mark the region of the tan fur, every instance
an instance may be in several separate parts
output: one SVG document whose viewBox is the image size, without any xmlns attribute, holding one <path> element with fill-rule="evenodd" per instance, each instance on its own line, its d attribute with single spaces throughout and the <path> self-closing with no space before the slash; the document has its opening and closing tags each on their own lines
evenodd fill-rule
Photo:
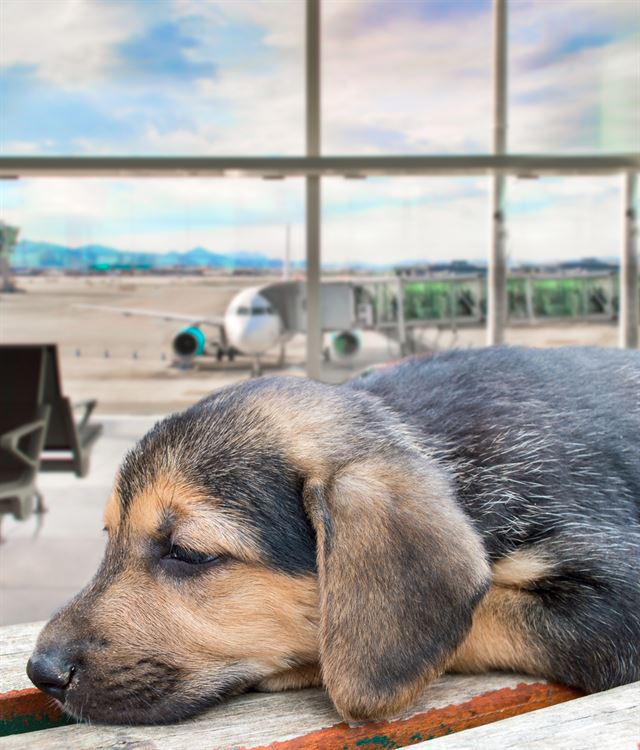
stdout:
<svg viewBox="0 0 640 750">
<path fill-rule="evenodd" d="M 409 430 L 398 424 L 372 442 L 366 458 L 358 451 L 360 426 L 342 412 L 344 404 L 326 391 L 311 390 L 297 401 L 281 393 L 262 394 L 245 407 L 250 415 L 242 439 L 264 444 L 266 439 L 286 448 L 287 461 L 305 478 L 304 504 L 317 536 L 318 575 L 291 576 L 266 567 L 259 541 L 243 520 L 175 474 L 162 476 L 133 499 L 125 513 L 115 492 L 104 515 L 116 557 L 124 562 L 101 587 L 86 619 L 88 631 L 100 634 L 106 642 L 97 669 L 114 670 L 160 655 L 195 695 L 200 685 L 222 684 L 235 671 L 267 691 L 324 683 L 338 711 L 350 720 L 394 715 L 409 707 L 432 679 L 441 673 L 471 620 L 472 607 L 490 575 L 481 539 L 455 502 L 450 482 L 436 463 L 415 445 Z M 192 577 L 174 578 L 146 564 L 150 538 L 166 537 L 166 518 L 172 520 L 172 544 L 229 558 Z M 488 616 L 477 626 L 487 629 Z"/>
<path fill-rule="evenodd" d="M 287 690 L 300 689 L 311 687 L 318 687 L 322 685 L 322 679 L 319 664 L 312 664 L 288 670 L 269 677 L 263 680 L 256 686 L 258 690 L 265 692 L 278 692 Z"/>
<path fill-rule="evenodd" d="M 243 560 L 258 560 L 259 548 L 254 534 L 238 516 L 228 509 L 218 513 L 216 498 L 205 497 L 180 479 L 162 477 L 134 498 L 123 522 L 129 532 L 138 538 L 156 537 L 165 512 L 170 511 L 177 518 L 173 533 L 173 541 L 176 545 L 217 554 L 228 554 Z M 105 525 L 109 531 L 117 531 L 121 520 L 121 501 L 115 489 L 108 502 L 105 512 Z"/>
<path fill-rule="evenodd" d="M 506 669 L 541 675 L 548 666 L 545 654 L 527 633 L 525 624 L 527 610 L 538 605 L 533 595 L 526 589 L 549 573 L 552 567 L 546 559 L 532 550 L 522 550 L 499 560 L 492 568 L 493 585 L 475 611 L 471 630 L 448 667 L 451 671 L 466 672 L 482 672 L 492 669 Z"/>
<path fill-rule="evenodd" d="M 416 570 L 408 571 L 400 553 L 409 547 L 416 558 L 424 556 L 423 570 L 433 567 L 438 571 L 437 583 L 463 602 L 471 599 L 487 578 L 489 570 L 481 542 L 450 498 L 450 488 L 437 472 L 403 463 L 379 459 L 358 462 L 345 467 L 327 486 L 316 480 L 307 487 L 305 502 L 318 534 L 320 601 L 320 652 L 323 678 L 334 704 L 343 716 L 353 720 L 394 715 L 410 706 L 429 682 L 444 670 L 446 655 L 424 667 L 417 675 L 388 684 L 379 679 L 389 665 L 385 665 L 386 655 L 401 646 L 408 653 L 421 650 L 407 634 L 407 620 L 398 616 L 398 612 L 414 604 L 407 601 L 404 592 Z M 439 633 L 423 632 L 422 639 L 439 639 Z M 330 518 L 329 529 L 324 528 L 322 506 Z M 325 538 L 330 542 L 330 555 L 326 551 Z M 415 628 L 422 629 L 422 623 L 414 621 Z M 456 545 L 449 543 L 455 533 Z M 430 581 L 424 593 L 429 596 Z"/>
<path fill-rule="evenodd" d="M 531 549 L 523 549 L 511 554 L 497 561 L 492 567 L 492 580 L 495 585 L 509 587 L 524 588 L 549 575 L 553 568 L 552 563 L 538 552 Z"/>
<path fill-rule="evenodd" d="M 196 591 L 182 591 L 131 566 L 117 579 L 97 604 L 92 617 L 93 624 L 109 642 L 120 644 L 116 649 L 106 653 L 105 658 L 128 664 L 144 648 L 163 655 L 184 671 L 213 669 L 221 664 L 243 660 L 253 664 L 257 675 L 267 675 L 284 670 L 291 655 L 308 662 L 317 659 L 317 592 L 313 576 L 292 577 L 267 570 L 263 567 L 231 564 L 207 575 L 206 580 L 198 582 Z"/>
<path fill-rule="evenodd" d="M 114 664 L 129 663 L 147 649 L 164 654 L 172 664 L 188 672 L 210 671 L 224 664 L 241 661 L 250 665 L 257 678 L 284 672 L 291 658 L 306 662 L 318 661 L 318 597 L 316 576 L 291 576 L 268 569 L 260 564 L 260 552 L 251 532 L 225 508 L 224 514 L 217 510 L 215 499 L 201 497 L 182 482 L 163 478 L 134 498 L 125 519 L 114 509 L 120 504 L 117 494 L 111 496 L 106 514 L 112 535 L 118 530 L 111 525 L 119 520 L 126 528 L 122 543 L 131 547 L 122 553 L 129 563 L 100 598 L 92 614 L 92 626 L 109 641 L 120 645 L 107 651 L 104 658 Z M 135 555 L 136 541 L 155 535 L 165 510 L 171 510 L 176 519 L 172 537 L 174 543 L 185 548 L 232 556 L 235 560 L 214 568 L 195 582 L 188 580 L 178 587 L 165 577 L 148 574 Z"/>
<path fill-rule="evenodd" d="M 109 531 L 116 529 L 118 526 L 120 518 L 121 506 L 120 499 L 116 491 L 114 489 L 108 499 L 103 516 L 103 522 L 106 530 Z"/>
</svg>

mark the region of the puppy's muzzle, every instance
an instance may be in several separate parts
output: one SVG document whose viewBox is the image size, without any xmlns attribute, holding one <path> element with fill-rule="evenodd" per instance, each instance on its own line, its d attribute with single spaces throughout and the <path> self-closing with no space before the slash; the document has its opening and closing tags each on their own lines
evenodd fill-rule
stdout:
<svg viewBox="0 0 640 750">
<path fill-rule="evenodd" d="M 36 650 L 28 661 L 26 670 L 29 678 L 37 688 L 64 703 L 67 690 L 78 671 L 77 659 L 71 659 L 68 650 L 58 647 L 50 647 L 45 651 Z"/>
</svg>

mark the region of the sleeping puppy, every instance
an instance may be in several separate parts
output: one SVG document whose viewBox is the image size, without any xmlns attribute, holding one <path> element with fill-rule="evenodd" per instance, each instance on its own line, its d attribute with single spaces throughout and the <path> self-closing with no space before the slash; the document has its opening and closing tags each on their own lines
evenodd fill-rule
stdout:
<svg viewBox="0 0 640 750">
<path fill-rule="evenodd" d="M 37 686 L 59 700 L 69 714 L 107 723 L 149 723 L 179 720 L 249 687 L 271 691 L 323 684 L 339 712 L 347 719 L 382 718 L 404 711 L 442 671 L 518 670 L 595 692 L 640 678 L 640 352 L 611 350 L 496 348 L 450 352 L 429 358 L 415 358 L 336 387 L 287 376 L 252 380 L 220 391 L 157 424 L 125 458 L 106 509 L 107 553 L 92 582 L 50 620 L 41 634 L 26 671 Z"/>
</svg>

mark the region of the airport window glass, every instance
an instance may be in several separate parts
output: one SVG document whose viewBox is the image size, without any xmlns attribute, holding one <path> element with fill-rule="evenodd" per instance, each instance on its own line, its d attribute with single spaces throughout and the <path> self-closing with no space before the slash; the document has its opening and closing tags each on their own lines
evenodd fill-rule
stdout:
<svg viewBox="0 0 640 750">
<path fill-rule="evenodd" d="M 8 155 L 161 155 L 302 154 L 304 133 L 304 3 L 273 0 L 230 2 L 223 0 L 176 0 L 172 2 L 125 0 L 102 2 L 91 0 L 2 0 L 0 7 L 0 88 L 2 100 L 1 150 Z"/>
<path fill-rule="evenodd" d="M 640 11 L 636 3 L 625 0 L 572 0 L 568 2 L 540 2 L 536 0 L 510 0 L 508 7 L 509 19 L 509 149 L 514 152 L 614 153 L 640 151 Z"/>
<path fill-rule="evenodd" d="M 99 396 L 103 410 L 117 397 L 113 383 L 138 371 L 132 391 L 138 394 L 126 407 L 136 413 L 157 401 L 166 384 L 154 380 L 160 370 L 168 374 L 175 354 L 174 341 L 181 331 L 186 342 L 215 355 L 219 330 L 205 321 L 220 320 L 241 290 L 281 280 L 288 247 L 290 278 L 304 278 L 304 187 L 301 178 L 278 181 L 239 179 L 134 179 L 57 179 L 0 181 L 2 219 L 20 231 L 11 259 L 14 281 L 25 293 L 3 297 L 2 341 L 50 341 L 58 343 L 65 377 L 74 398 Z M 76 306 L 87 304 L 154 313 L 167 313 L 167 317 L 130 316 Z M 188 378 L 183 378 L 183 393 L 161 411 L 193 402 Z M 256 305 L 264 316 L 265 304 L 244 304 L 239 299 L 230 309 L 249 314 Z M 231 364 L 238 369 L 235 378 L 246 372 L 247 360 Z M 296 356 L 303 361 L 304 342 Z M 201 395 L 212 388 L 204 384 Z M 199 327 L 204 333 L 204 343 L 200 340 Z"/>
<path fill-rule="evenodd" d="M 445 0 L 349 0 L 324 0 L 322 8 L 323 147 L 326 154 L 394 153 L 398 154 L 486 152 L 490 150 L 492 85 L 491 56 L 492 32 L 491 0 L 467 0 L 460 2 Z"/>
<path fill-rule="evenodd" d="M 324 181 L 323 198 L 323 238 L 322 257 L 325 270 L 360 269 L 365 271 L 388 270 L 400 265 L 449 263 L 459 260 L 486 262 L 487 250 L 489 180 L 485 178 L 429 178 L 400 177 L 357 180 L 328 178 Z"/>
<path fill-rule="evenodd" d="M 414 178 L 405 177 L 358 180 L 325 179 L 322 248 L 324 283 L 322 296 L 337 295 L 325 287 L 333 280 L 348 278 L 354 286 L 356 322 L 351 333 L 360 332 L 357 338 L 333 335 L 326 338 L 325 358 L 333 361 L 333 366 L 325 365 L 323 379 L 346 378 L 350 370 L 358 371 L 370 364 L 400 357 L 402 352 L 425 351 L 457 344 L 459 326 L 475 324 L 474 334 L 479 343 L 484 334 L 481 324 L 489 224 L 488 210 L 490 181 L 486 178 Z M 406 328 L 406 341 L 402 339 L 402 319 Z"/>
<path fill-rule="evenodd" d="M 511 271 L 508 287 L 511 322 L 535 317 L 539 325 L 545 322 L 565 324 L 555 332 L 555 343 L 583 343 L 615 345 L 617 332 L 611 325 L 618 307 L 618 266 L 623 227 L 620 177 L 599 178 L 573 177 L 532 180 L 509 179 L 507 194 L 508 234 L 507 244 L 509 264 Z M 609 324 L 602 328 L 585 326 L 579 330 L 566 324 L 587 320 Z M 538 332 L 532 331 L 529 335 L 532 343 L 536 343 Z"/>
<path fill-rule="evenodd" d="M 507 187 L 508 256 L 511 262 L 544 265 L 595 258 L 618 262 L 623 231 L 622 176 L 606 177 L 549 177 L 537 179 L 509 179 Z"/>
<path fill-rule="evenodd" d="M 44 268 L 88 272 L 95 263 L 103 263 L 108 272 L 110 263 L 142 265 L 151 268 L 178 269 L 188 263 L 195 268 L 232 272 L 241 269 L 280 272 L 288 242 L 293 266 L 299 268 L 304 254 L 304 199 L 303 180 L 294 178 L 278 181 L 254 179 L 142 178 L 116 179 L 88 178 L 47 178 L 0 182 L 0 199 L 3 220 L 20 228 L 19 242 L 12 256 L 12 265 L 19 269 Z"/>
</svg>

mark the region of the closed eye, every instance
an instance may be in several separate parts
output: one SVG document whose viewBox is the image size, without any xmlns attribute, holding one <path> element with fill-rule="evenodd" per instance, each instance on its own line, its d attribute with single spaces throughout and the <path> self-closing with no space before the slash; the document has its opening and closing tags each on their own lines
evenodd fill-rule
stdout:
<svg viewBox="0 0 640 750">
<path fill-rule="evenodd" d="M 197 566 L 211 564 L 221 560 L 222 556 L 218 555 L 214 555 L 184 548 L 176 545 L 172 545 L 168 554 L 163 559 L 174 560 Z"/>
</svg>

